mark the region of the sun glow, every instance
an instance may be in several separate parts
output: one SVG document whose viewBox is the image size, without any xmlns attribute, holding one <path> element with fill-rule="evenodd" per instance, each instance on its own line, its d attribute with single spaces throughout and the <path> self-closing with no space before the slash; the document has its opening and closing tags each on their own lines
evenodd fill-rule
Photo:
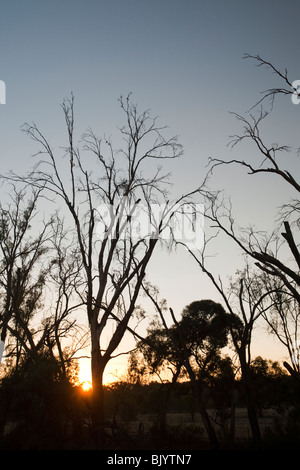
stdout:
<svg viewBox="0 0 300 470">
<path fill-rule="evenodd" d="M 82 389 L 82 390 L 86 392 L 91 390 L 92 389 L 92 385 L 91 381 L 85 381 L 80 384 L 80 385 Z"/>
<path fill-rule="evenodd" d="M 91 374 L 90 361 L 85 359 L 83 359 L 79 361 L 78 382 L 82 389 L 86 391 L 92 387 L 92 381 Z"/>
<path fill-rule="evenodd" d="M 91 366 L 90 359 L 84 359 L 79 360 L 78 380 L 77 384 L 78 383 L 81 388 L 85 391 L 89 391 L 92 387 Z M 107 368 L 104 374 L 103 380 L 103 384 L 107 386 L 116 381 L 120 379 L 125 370 L 125 365 L 119 362 L 114 364 L 112 360 L 111 366 Z"/>
</svg>

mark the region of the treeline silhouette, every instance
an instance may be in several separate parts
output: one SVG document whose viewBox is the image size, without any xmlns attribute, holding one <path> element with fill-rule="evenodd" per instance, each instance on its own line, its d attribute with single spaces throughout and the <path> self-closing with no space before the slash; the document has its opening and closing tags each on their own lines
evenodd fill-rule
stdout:
<svg viewBox="0 0 300 470">
<path fill-rule="evenodd" d="M 80 386 L 75 386 L 73 381 L 77 371 L 72 367 L 65 376 L 61 375 L 60 368 L 53 358 L 41 356 L 38 363 L 26 363 L 18 370 L 12 370 L 1 380 L 0 395 L 0 412 L 1 434 L 0 448 L 4 450 L 51 449 L 116 449 L 157 449 L 166 450 L 187 449 L 200 450 L 209 448 L 209 443 L 199 416 L 198 403 L 194 396 L 190 381 L 184 380 L 177 382 L 149 382 L 124 380 L 113 383 L 105 387 L 106 412 L 101 442 L 93 440 L 91 408 L 92 392 L 84 392 Z M 275 362 L 258 357 L 253 362 L 251 368 L 251 381 L 256 410 L 261 423 L 267 418 L 261 430 L 263 436 L 262 449 L 274 449 L 280 444 L 280 449 L 292 449 L 299 444 L 300 419 L 299 382 L 289 375 Z M 253 442 L 248 434 L 241 434 L 241 426 L 247 429 L 247 416 L 244 412 L 246 405 L 244 391 L 239 378 L 234 376 L 230 360 L 222 374 L 208 375 L 201 383 L 202 398 L 211 418 L 222 449 L 253 449 Z"/>
</svg>

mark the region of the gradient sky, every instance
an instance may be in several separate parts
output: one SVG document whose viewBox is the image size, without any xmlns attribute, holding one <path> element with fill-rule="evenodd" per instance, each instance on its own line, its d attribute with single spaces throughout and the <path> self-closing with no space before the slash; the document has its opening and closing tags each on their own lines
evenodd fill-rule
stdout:
<svg viewBox="0 0 300 470">
<path fill-rule="evenodd" d="M 75 96 L 76 130 L 78 138 L 90 125 L 98 135 L 113 135 L 123 122 L 117 99 L 122 94 L 132 93 L 141 110 L 151 108 L 154 115 L 160 115 L 160 124 L 167 124 L 172 134 L 177 135 L 185 150 L 185 156 L 174 164 L 173 173 L 174 189 L 178 194 L 198 185 L 204 175 L 208 157 L 227 157 L 229 150 L 226 146 L 230 135 L 239 131 L 238 124 L 228 112 L 233 111 L 244 114 L 260 98 L 260 93 L 267 88 L 282 85 L 270 71 L 256 67 L 252 61 L 242 59 L 245 53 L 259 54 L 281 69 L 287 67 L 292 80 L 300 79 L 299 36 L 300 5 L 298 1 L 258 0 L 249 1 L 233 0 L 51 0 L 12 0 L 0 3 L 0 80 L 6 81 L 6 105 L 0 105 L 0 136 L 1 174 L 11 169 L 21 172 L 25 171 L 34 163 L 30 156 L 37 149 L 20 130 L 22 123 L 34 121 L 46 134 L 54 147 L 65 143 L 63 116 L 60 106 L 63 99 L 73 92 Z M 213 184 L 232 192 L 234 207 L 242 222 L 255 221 L 266 224 L 265 229 L 273 224 L 272 208 L 286 197 L 285 190 L 266 179 L 262 187 L 241 171 L 233 168 L 216 174 Z M 188 257 L 180 255 L 167 257 L 163 265 L 158 265 L 161 258 L 160 252 L 153 263 L 153 282 L 161 287 L 161 294 L 178 313 L 190 301 L 216 295 Z M 280 99 L 279 111 L 267 131 L 273 139 L 282 138 L 284 143 L 298 144 L 300 107 L 291 104 L 290 98 Z M 237 264 L 230 252 L 226 252 L 227 259 L 216 264 L 223 277 L 233 274 Z M 251 157 L 249 149 L 244 150 L 240 147 L 235 156 Z"/>
</svg>

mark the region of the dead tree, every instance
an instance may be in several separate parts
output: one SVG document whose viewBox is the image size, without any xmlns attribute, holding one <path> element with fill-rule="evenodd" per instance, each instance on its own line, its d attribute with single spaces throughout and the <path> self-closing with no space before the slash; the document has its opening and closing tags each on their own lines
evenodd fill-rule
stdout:
<svg viewBox="0 0 300 470">
<path fill-rule="evenodd" d="M 254 261 L 257 267 L 268 276 L 273 277 L 283 290 L 300 305 L 300 267 L 299 236 L 299 214 L 300 206 L 299 202 L 300 184 L 297 174 L 293 174 L 285 165 L 284 155 L 291 154 L 292 150 L 289 146 L 272 143 L 268 144 L 267 139 L 262 136 L 261 126 L 270 113 L 260 108 L 258 113 L 246 117 L 234 114 L 243 128 L 243 133 L 233 136 L 230 143 L 233 148 L 247 140 L 251 143 L 259 158 L 258 163 L 237 158 L 228 160 L 220 159 L 210 159 L 210 174 L 214 173 L 217 169 L 226 165 L 236 165 L 246 170 L 249 175 L 253 178 L 258 175 L 271 175 L 275 184 L 285 185 L 291 192 L 291 200 L 282 205 L 278 213 L 278 224 L 270 234 L 250 227 L 240 229 L 234 219 L 231 204 L 227 204 L 219 191 L 206 193 L 207 203 L 206 219 L 214 229 L 223 233 L 250 258 Z M 295 96 L 299 99 L 299 94 L 295 83 L 289 79 L 287 69 L 283 72 L 269 62 L 258 56 L 247 55 L 247 59 L 254 59 L 257 65 L 271 70 L 284 85 L 267 90 L 253 108 L 257 109 L 257 104 L 261 105 L 270 99 L 273 108 L 275 98 L 280 95 Z M 257 210 L 262 210 L 259 206 Z"/>
<path fill-rule="evenodd" d="M 166 139 L 163 135 L 166 129 L 157 125 L 157 118 L 152 118 L 149 111 L 139 113 L 129 94 L 126 99 L 120 98 L 119 102 L 125 117 L 125 124 L 120 130 L 124 145 L 122 149 L 116 151 L 110 139 L 99 139 L 91 129 L 82 138 L 83 147 L 79 150 L 74 144 L 74 98 L 66 99 L 62 106 L 65 118 L 68 140 L 64 159 L 53 151 L 47 139 L 35 124 L 24 126 L 24 131 L 40 146 L 42 157 L 26 176 L 10 174 L 8 178 L 29 184 L 51 197 L 58 203 L 62 201 L 64 211 L 71 221 L 81 264 L 80 275 L 81 281 L 80 298 L 85 307 L 89 324 L 91 347 L 91 363 L 94 403 L 94 417 L 95 429 L 101 427 L 104 417 L 103 373 L 114 352 L 118 348 L 129 325 L 149 263 L 163 231 L 170 222 L 176 209 L 194 193 L 182 197 L 172 204 L 168 201 L 168 174 L 161 173 L 161 163 L 181 156 L 182 148 L 174 137 Z M 107 327 L 114 323 L 114 329 L 108 338 Z M 153 168 L 155 161 L 159 166 Z"/>
</svg>

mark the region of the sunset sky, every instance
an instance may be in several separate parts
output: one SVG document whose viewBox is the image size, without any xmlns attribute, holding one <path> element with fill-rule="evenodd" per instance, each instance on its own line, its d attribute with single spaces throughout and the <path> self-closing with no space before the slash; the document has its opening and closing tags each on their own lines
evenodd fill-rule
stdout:
<svg viewBox="0 0 300 470">
<path fill-rule="evenodd" d="M 283 85 L 271 71 L 256 67 L 253 61 L 243 59 L 244 53 L 259 54 L 282 70 L 288 69 L 291 80 L 300 80 L 299 37 L 300 5 L 298 1 L 256 0 L 249 2 L 241 0 L 51 0 L 12 0 L 1 4 L 0 12 L 0 79 L 6 82 L 6 105 L 0 105 L 0 133 L 1 174 L 13 169 L 20 173 L 27 171 L 34 162 L 31 156 L 38 149 L 19 128 L 25 122 L 35 122 L 47 136 L 54 147 L 64 146 L 66 137 L 61 105 L 64 98 L 74 92 L 76 134 L 78 139 L 89 126 L 99 135 L 118 135 L 117 128 L 123 124 L 117 97 L 131 92 L 140 110 L 151 108 L 153 115 L 159 115 L 161 125 L 168 124 L 171 135 L 177 135 L 184 148 L 184 156 L 172 166 L 173 193 L 178 195 L 199 185 L 203 179 L 209 157 L 233 157 L 251 158 L 251 148 L 238 147 L 233 151 L 227 147 L 229 136 L 239 132 L 240 128 L 230 111 L 245 114 L 266 88 Z M 251 178 L 236 167 L 216 172 L 212 182 L 213 187 L 231 192 L 235 216 L 241 224 L 253 222 L 261 229 L 270 229 L 274 222 L 274 208 L 292 195 L 271 179 Z M 190 302 L 203 298 L 218 298 L 210 284 L 187 255 L 180 252 L 171 256 L 158 252 L 153 260 L 149 274 L 153 283 L 160 287 L 161 294 L 178 314 Z M 266 128 L 266 136 L 280 143 L 298 146 L 300 106 L 293 105 L 289 97 L 280 97 Z M 225 278 L 234 274 L 239 262 L 228 246 L 218 245 L 213 250 L 216 255 L 213 265 L 215 272 Z M 255 353 L 268 357 L 271 350 L 264 349 L 265 333 L 258 332 Z"/>
</svg>

